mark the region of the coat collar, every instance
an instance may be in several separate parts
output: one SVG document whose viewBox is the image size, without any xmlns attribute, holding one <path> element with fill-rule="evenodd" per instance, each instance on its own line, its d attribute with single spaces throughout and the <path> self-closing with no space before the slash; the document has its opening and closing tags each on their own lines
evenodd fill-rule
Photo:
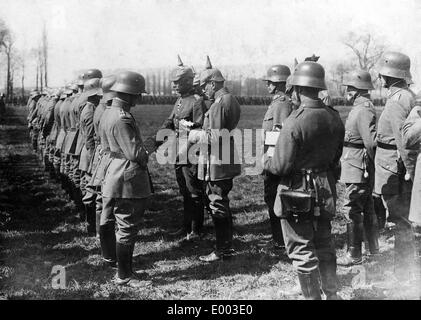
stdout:
<svg viewBox="0 0 421 320">
<path fill-rule="evenodd" d="M 367 94 L 363 94 L 357 97 L 355 100 L 353 105 L 356 106 L 364 103 L 368 101 L 370 101 L 370 96 L 367 92 Z"/>
<path fill-rule="evenodd" d="M 323 107 L 323 103 L 319 98 L 315 99 L 307 98 L 308 97 L 303 97 L 300 106 L 304 108 L 319 108 Z"/>
<path fill-rule="evenodd" d="M 407 90 L 408 88 L 408 86 L 405 81 L 400 81 L 389 88 L 388 93 L 388 98 L 392 97 L 394 95 L 398 92 L 403 90 Z"/>
<path fill-rule="evenodd" d="M 125 101 L 117 97 L 112 100 L 111 108 L 112 107 L 114 107 L 123 109 L 125 111 L 129 111 L 130 109 L 130 105 Z"/>
<path fill-rule="evenodd" d="M 229 93 L 227 89 L 227 88 L 224 87 L 222 88 L 216 92 L 214 98 L 215 100 L 219 98 L 220 97 L 221 97 L 226 94 Z"/>
</svg>

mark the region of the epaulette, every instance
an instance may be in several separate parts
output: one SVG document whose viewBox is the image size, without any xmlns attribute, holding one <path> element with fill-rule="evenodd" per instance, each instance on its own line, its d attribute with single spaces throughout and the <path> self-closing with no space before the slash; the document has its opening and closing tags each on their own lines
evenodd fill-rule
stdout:
<svg viewBox="0 0 421 320">
<path fill-rule="evenodd" d="M 370 101 L 366 101 L 365 103 L 364 101 L 364 105 L 363 103 L 364 107 L 368 107 L 368 108 L 372 106 L 372 103 Z"/>
<path fill-rule="evenodd" d="M 280 101 L 284 101 L 286 100 L 286 96 L 284 95 L 275 95 L 274 98 L 274 102 L 275 100 Z"/>
<path fill-rule="evenodd" d="M 222 99 L 222 96 L 218 97 L 216 100 L 215 98 L 215 103 L 220 103 Z"/>
<path fill-rule="evenodd" d="M 196 101 L 200 100 L 201 99 L 203 98 L 199 95 L 197 94 L 195 94 L 193 95 Z"/>
</svg>

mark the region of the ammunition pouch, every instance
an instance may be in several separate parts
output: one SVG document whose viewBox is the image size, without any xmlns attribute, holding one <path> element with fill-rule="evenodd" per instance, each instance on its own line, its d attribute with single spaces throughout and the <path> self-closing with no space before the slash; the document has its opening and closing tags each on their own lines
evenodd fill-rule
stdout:
<svg viewBox="0 0 421 320">
<path fill-rule="evenodd" d="M 314 211 L 315 199 L 311 192 L 303 190 L 281 190 L 279 194 L 282 206 L 282 216 L 286 218 L 291 217 L 301 220 L 311 219 Z"/>
</svg>

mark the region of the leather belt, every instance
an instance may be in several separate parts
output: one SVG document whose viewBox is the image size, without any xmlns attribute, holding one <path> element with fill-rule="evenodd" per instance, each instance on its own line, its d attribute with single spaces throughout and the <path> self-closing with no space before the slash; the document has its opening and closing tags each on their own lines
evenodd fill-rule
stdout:
<svg viewBox="0 0 421 320">
<path fill-rule="evenodd" d="M 397 146 L 395 145 L 383 143 L 379 141 L 377 141 L 377 146 L 380 148 L 388 150 L 397 150 Z"/>
<path fill-rule="evenodd" d="M 115 152 L 110 152 L 110 157 L 113 158 L 127 160 L 124 154 L 123 153 Z"/>
<path fill-rule="evenodd" d="M 343 145 L 345 146 L 343 147 L 346 147 L 358 149 L 363 149 L 365 148 L 364 144 L 359 144 L 345 141 Z"/>
</svg>

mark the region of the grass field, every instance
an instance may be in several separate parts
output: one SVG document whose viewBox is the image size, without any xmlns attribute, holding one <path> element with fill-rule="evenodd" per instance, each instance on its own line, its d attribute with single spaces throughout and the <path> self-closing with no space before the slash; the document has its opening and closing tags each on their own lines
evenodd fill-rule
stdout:
<svg viewBox="0 0 421 320">
<path fill-rule="evenodd" d="M 209 236 L 200 242 L 186 243 L 170 237 L 167 232 L 180 224 L 182 212 L 182 204 L 171 165 L 158 165 L 154 155 L 150 160 L 150 169 L 156 192 L 151 205 L 145 216 L 135 249 L 134 265 L 136 269 L 145 271 L 152 282 L 143 289 L 119 288 L 110 281 L 115 273 L 101 262 L 99 246 L 96 240 L 85 235 L 85 225 L 79 222 L 73 205 L 57 183 L 51 180 L 44 171 L 35 153 L 31 151 L 25 123 L 25 108 L 8 109 L 8 117 L 0 125 L 0 227 L 1 232 L 0 255 L 0 297 L 6 299 L 287 299 L 281 292 L 295 285 L 296 277 L 287 256 L 280 256 L 271 250 L 258 248 L 257 243 L 261 238 L 270 238 L 270 228 L 267 213 L 263 199 L 263 183 L 260 176 L 241 176 L 235 179 L 233 189 L 230 195 L 234 218 L 234 245 L 238 252 L 236 257 L 228 261 L 211 264 L 202 264 L 196 257 L 210 252 L 213 244 L 213 228 L 208 217 L 205 224 Z M 362 268 L 338 268 L 341 296 L 345 299 L 420 299 L 419 282 L 407 288 L 388 281 L 393 270 L 392 259 L 393 237 L 386 232 L 380 238 L 382 256 L 367 260 Z M 132 110 L 144 137 L 152 135 L 171 110 L 172 106 L 139 106 Z M 344 255 L 345 245 L 345 218 L 342 213 L 343 186 L 338 184 L 339 195 L 338 212 L 333 224 L 333 230 L 338 256 Z M 239 128 L 259 128 L 265 111 L 265 106 L 243 106 Z M 56 265 L 64 266 L 66 273 L 66 289 L 53 289 L 51 270 Z M 349 109 L 342 106 L 339 111 L 344 120 Z"/>
</svg>

